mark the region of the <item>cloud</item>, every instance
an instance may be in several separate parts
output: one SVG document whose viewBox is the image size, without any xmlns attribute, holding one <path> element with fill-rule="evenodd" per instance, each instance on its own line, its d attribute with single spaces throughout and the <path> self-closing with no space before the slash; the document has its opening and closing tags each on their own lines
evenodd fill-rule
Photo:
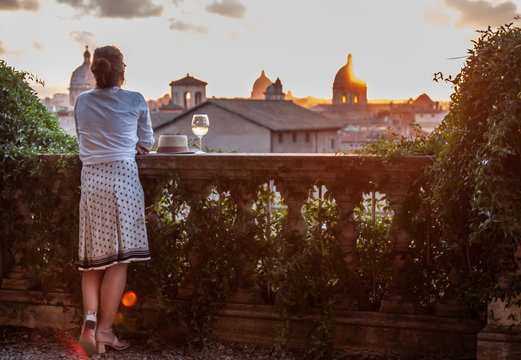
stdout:
<svg viewBox="0 0 521 360">
<path fill-rule="evenodd" d="M 495 4 L 490 0 L 479 0 L 475 1 L 469 0 L 444 0 L 447 6 L 459 12 L 455 25 L 460 28 L 481 28 L 489 26 L 495 26 L 502 25 L 513 22 L 515 15 L 516 17 L 518 11 L 517 6 L 514 2 L 510 0 Z"/>
<path fill-rule="evenodd" d="M 85 31 L 74 31 L 70 33 L 70 37 L 84 48 L 85 46 L 89 46 L 90 49 L 93 50 L 96 48 L 95 35 L 89 32 Z"/>
<path fill-rule="evenodd" d="M 32 47 L 38 51 L 43 51 L 45 49 L 44 45 L 37 41 L 33 41 L 31 44 Z"/>
<path fill-rule="evenodd" d="M 228 38 L 234 40 L 236 40 L 240 38 L 239 33 L 235 30 L 232 31 L 232 32 L 228 34 Z"/>
<path fill-rule="evenodd" d="M 425 10 L 422 15 L 422 17 L 425 21 L 433 24 L 440 27 L 448 27 L 451 22 L 451 18 L 450 14 L 449 14 L 439 7 L 431 7 L 428 3 Z"/>
<path fill-rule="evenodd" d="M 19 50 L 17 51 L 13 51 L 6 48 L 5 48 L 4 44 L 2 40 L 0 40 L 0 56 L 9 54 L 10 55 L 19 55 L 23 54 L 23 51 Z"/>
<path fill-rule="evenodd" d="M 68 5 L 78 10 L 81 15 L 93 14 L 93 15 L 104 18 L 122 18 L 127 19 L 152 17 L 161 15 L 163 11 L 163 6 L 154 4 L 151 0 L 77 0 L 57 0 L 57 2 Z"/>
<path fill-rule="evenodd" d="M 9 11 L 26 10 L 31 11 L 35 11 L 39 10 L 40 6 L 38 0 L 0 0 L 0 11 L 5 10 Z"/>
<path fill-rule="evenodd" d="M 172 30 L 184 32 L 193 32 L 202 34 L 206 34 L 209 32 L 208 28 L 202 25 L 196 25 L 183 22 L 183 21 L 172 18 L 168 20 L 170 21 L 170 23 L 169 28 Z"/>
<path fill-rule="evenodd" d="M 206 6 L 206 10 L 211 13 L 215 13 L 223 16 L 235 18 L 244 18 L 247 8 L 237 0 L 221 0 L 221 2 L 214 0 L 212 3 Z"/>
</svg>

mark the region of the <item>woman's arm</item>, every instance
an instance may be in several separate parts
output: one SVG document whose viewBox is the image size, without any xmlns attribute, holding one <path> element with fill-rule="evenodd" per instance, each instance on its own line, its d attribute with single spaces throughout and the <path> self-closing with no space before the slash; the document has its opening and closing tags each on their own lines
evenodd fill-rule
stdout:
<svg viewBox="0 0 521 360">
<path fill-rule="evenodd" d="M 154 143 L 153 132 L 149 110 L 145 100 L 142 97 L 143 105 L 143 110 L 141 111 L 141 115 L 138 121 L 137 133 L 138 137 L 138 142 L 136 148 L 139 154 L 143 154 L 139 151 L 146 151 L 146 154 L 150 150 Z"/>
</svg>

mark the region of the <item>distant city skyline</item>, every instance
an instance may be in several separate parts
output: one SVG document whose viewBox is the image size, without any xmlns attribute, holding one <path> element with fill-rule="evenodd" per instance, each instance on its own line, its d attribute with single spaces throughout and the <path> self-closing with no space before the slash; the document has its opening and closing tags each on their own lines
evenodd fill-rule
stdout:
<svg viewBox="0 0 521 360">
<path fill-rule="evenodd" d="M 208 97 L 249 97 L 254 82 L 263 70 L 272 81 L 279 77 L 286 91 L 297 97 L 310 96 L 331 99 L 334 76 L 339 68 L 346 64 L 348 53 L 352 54 L 354 75 L 367 83 L 367 99 L 406 99 L 426 93 L 434 100 L 448 100 L 452 91 L 450 84 L 433 82 L 433 74 L 440 71 L 447 75 L 456 75 L 464 64 L 467 51 L 479 36 L 475 31 L 510 23 L 519 26 L 520 22 L 514 18 L 521 13 L 521 0 L 400 0 L 396 1 L 370 0 L 357 2 L 342 0 L 263 0 L 118 0 L 0 0 L 0 58 L 17 69 L 30 72 L 46 82 L 46 86 L 32 85 L 43 98 L 57 93 L 68 93 L 71 72 L 82 64 L 86 44 L 92 52 L 97 46 L 117 45 L 123 52 L 127 66 L 125 88 L 139 91 L 148 99 L 159 98 L 170 91 L 168 84 L 189 74 L 208 83 L 207 90 Z"/>
</svg>

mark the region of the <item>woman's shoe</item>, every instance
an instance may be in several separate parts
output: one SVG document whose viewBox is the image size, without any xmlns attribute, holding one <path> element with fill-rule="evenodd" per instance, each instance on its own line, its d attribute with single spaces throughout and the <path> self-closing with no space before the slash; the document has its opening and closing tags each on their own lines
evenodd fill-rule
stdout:
<svg viewBox="0 0 521 360">
<path fill-rule="evenodd" d="M 123 341 L 119 341 L 112 328 L 102 331 L 98 330 L 96 333 L 97 352 L 101 354 L 106 352 L 106 346 L 109 346 L 118 351 L 123 350 L 129 347 L 130 343 Z"/>
<path fill-rule="evenodd" d="M 79 338 L 79 344 L 85 352 L 89 357 L 96 353 L 97 346 L 95 338 L 96 322 L 97 321 L 95 312 L 87 312 L 82 328 L 81 334 Z"/>
</svg>

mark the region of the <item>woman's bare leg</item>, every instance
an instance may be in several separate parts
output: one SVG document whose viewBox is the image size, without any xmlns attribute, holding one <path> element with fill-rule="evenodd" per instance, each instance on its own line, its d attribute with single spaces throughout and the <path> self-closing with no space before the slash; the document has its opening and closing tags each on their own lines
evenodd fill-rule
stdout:
<svg viewBox="0 0 521 360">
<path fill-rule="evenodd" d="M 88 271 L 83 271 L 82 276 L 82 292 L 84 312 L 84 322 L 82 328 L 82 332 L 79 339 L 79 343 L 87 355 L 90 356 L 96 352 L 95 330 L 96 326 L 96 315 L 99 306 L 100 286 L 104 271 L 94 270 L 90 270 Z"/>
<path fill-rule="evenodd" d="M 128 263 L 120 263 L 112 266 L 106 269 L 101 283 L 100 300 L 100 310 L 99 315 L 98 330 L 103 331 L 111 328 L 121 300 L 122 295 L 126 285 Z"/>
<path fill-rule="evenodd" d="M 100 295 L 100 288 L 103 275 L 104 271 L 96 270 L 91 270 L 87 271 L 83 271 L 82 276 L 82 292 L 84 313 L 86 314 L 90 312 L 96 313 L 98 311 Z"/>
</svg>

